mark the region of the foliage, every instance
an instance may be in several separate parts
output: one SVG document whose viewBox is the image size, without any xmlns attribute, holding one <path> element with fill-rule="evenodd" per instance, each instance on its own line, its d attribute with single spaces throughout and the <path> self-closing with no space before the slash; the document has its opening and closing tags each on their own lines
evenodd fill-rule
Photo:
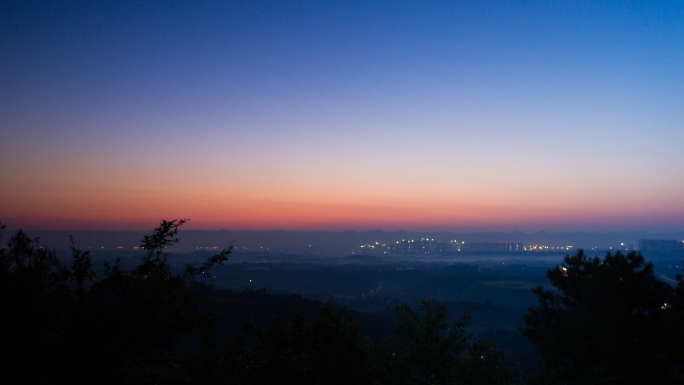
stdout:
<svg viewBox="0 0 684 385">
<path fill-rule="evenodd" d="M 369 383 L 366 369 L 369 365 L 368 342 L 360 336 L 361 325 L 357 321 L 345 316 L 341 317 L 336 314 L 334 300 L 330 299 L 320 310 L 317 316 L 309 323 L 300 311 L 296 313 L 293 320 L 287 327 L 283 327 L 279 320 L 273 319 L 268 329 L 262 332 L 252 327 L 251 333 L 257 339 L 253 349 L 238 358 L 243 364 L 245 371 L 239 378 L 249 379 L 245 383 L 274 383 L 283 382 L 307 384 L 312 383 L 330 384 Z"/>
<path fill-rule="evenodd" d="M 570 383 L 666 383 L 673 380 L 675 364 L 668 352 L 675 341 L 672 331 L 675 314 L 669 307 L 668 300 L 671 295 L 671 287 L 655 277 L 652 263 L 646 263 L 640 253 L 631 252 L 626 256 L 618 252 L 614 255 L 608 253 L 602 261 L 598 258 L 588 258 L 581 249 L 575 256 L 566 256 L 563 264 L 548 271 L 547 275 L 556 290 L 550 291 L 538 287 L 533 290 L 539 300 L 539 305 L 529 309 L 522 332 L 528 338 L 538 347 L 543 358 L 546 376 Z"/>
<path fill-rule="evenodd" d="M 496 385 L 511 384 L 513 381 L 513 374 L 504 367 L 504 351 L 496 348 L 492 342 L 486 342 L 476 339 L 468 346 L 459 366 L 459 383 L 471 385 Z"/>
<path fill-rule="evenodd" d="M 320 307 L 318 314 L 309 321 L 301 310 L 294 312 L 291 322 L 285 326 L 280 319 L 273 317 L 269 325 L 264 329 L 260 329 L 252 322 L 246 323 L 247 343 L 242 337 L 228 344 L 222 353 L 214 349 L 208 349 L 202 353 L 189 356 L 176 377 L 178 383 L 214 383 L 261 384 L 289 383 L 304 384 L 374 384 L 378 378 L 373 353 L 375 347 L 360 335 L 361 326 L 359 322 L 345 315 L 339 315 L 333 298 Z"/>
<path fill-rule="evenodd" d="M 164 252 L 165 247 L 178 241 L 178 229 L 186 220 L 163 221 L 152 234 L 144 237 L 141 246 L 146 252 L 139 265 L 131 270 L 122 269 L 119 259 L 114 263 L 105 263 L 104 277 L 98 278 L 93 269 L 91 254 L 77 249 L 75 240 L 71 237 L 72 265 L 66 267 L 53 252 L 41 247 L 37 239 L 32 241 L 20 230 L 10 240 L 7 250 L 0 251 L 0 278 L 3 320 L 9 328 L 2 329 L 3 361 L 16 370 L 26 374 L 21 382 L 81 382 L 85 379 L 100 382 L 144 381 L 165 375 L 175 361 L 174 346 L 181 336 L 210 325 L 211 316 L 197 310 L 187 286 L 195 277 L 210 268 L 225 261 L 231 251 L 231 246 L 208 260 L 199 268 L 188 266 L 183 274 L 173 272 L 168 262 L 168 254 Z"/>
<path fill-rule="evenodd" d="M 399 337 L 399 345 L 397 346 L 403 366 L 408 369 L 407 377 L 410 383 L 423 384 L 503 384 L 511 382 L 511 375 L 502 366 L 503 352 L 496 350 L 490 345 L 475 339 L 465 331 L 470 318 L 467 312 L 450 324 L 448 308 L 435 300 L 424 299 L 419 305 L 420 315 L 406 305 L 396 306 L 397 326 L 397 333 Z"/>
<path fill-rule="evenodd" d="M 0 362 L 8 368 L 22 369 L 26 382 L 36 378 L 36 370 L 27 366 L 48 361 L 55 352 L 55 344 L 50 342 L 60 339 L 62 322 L 57 315 L 63 311 L 62 307 L 68 300 L 68 288 L 65 282 L 68 274 L 66 269 L 54 252 L 42 247 L 38 239 L 32 240 L 21 230 L 9 239 L 8 248 L 0 249 L 0 324 L 2 324 L 0 342 Z"/>
<path fill-rule="evenodd" d="M 192 283 L 209 269 L 227 260 L 231 246 L 197 266 L 188 265 L 181 273 L 171 268 L 165 248 L 178 242 L 178 230 L 187 220 L 164 221 L 140 243 L 145 253 L 138 265 L 129 269 L 122 267 L 121 261 L 105 262 L 101 276 L 95 272 L 92 256 L 78 248 L 75 239 L 71 238 L 72 263 L 67 266 L 54 253 L 20 231 L 12 236 L 7 249 L 0 249 L 0 319 L 6 327 L 1 329 L 2 361 L 10 374 L 22 373 L 21 383 L 211 383 L 261 384 L 280 383 L 318 384 L 502 384 L 510 382 L 510 373 L 501 368 L 502 352 L 473 338 L 465 331 L 469 317 L 465 314 L 450 324 L 448 309 L 434 300 L 422 300 L 419 316 L 404 304 L 396 308 L 398 344 L 374 344 L 361 335 L 362 325 L 348 314 L 341 314 L 333 298 L 319 308 L 315 316 L 306 316 L 301 305 L 286 326 L 275 317 L 264 330 L 249 322 L 245 335 L 224 346 L 212 326 L 217 314 L 200 310 L 195 292 L 209 293 L 213 288 Z"/>
<path fill-rule="evenodd" d="M 451 383 L 455 378 L 455 369 L 461 352 L 467 348 L 467 336 L 464 328 L 468 326 L 468 315 L 464 314 L 452 324 L 448 323 L 449 318 L 448 307 L 439 304 L 436 300 L 423 299 L 420 304 L 421 317 L 406 305 L 397 306 L 396 311 L 398 322 L 397 331 L 399 335 L 401 346 L 401 355 L 411 370 L 412 374 L 426 384 Z"/>
<path fill-rule="evenodd" d="M 361 324 L 347 315 L 340 315 L 333 298 L 321 306 L 317 315 L 309 321 L 302 311 L 296 311 L 287 326 L 275 317 L 263 331 L 250 322 L 245 329 L 251 338 L 239 338 L 236 343 L 228 344 L 223 353 L 214 350 L 190 356 L 177 377 L 179 383 L 213 383 L 260 384 L 285 383 L 314 384 L 507 384 L 512 382 L 511 374 L 502 368 L 502 351 L 494 349 L 492 345 L 475 340 L 465 332 L 468 316 L 463 316 L 452 324 L 448 323 L 448 309 L 435 301 L 424 300 L 422 306 L 426 313 L 421 318 L 405 306 L 397 307 L 397 330 L 400 338 L 397 344 L 374 344 L 360 334 Z"/>
</svg>

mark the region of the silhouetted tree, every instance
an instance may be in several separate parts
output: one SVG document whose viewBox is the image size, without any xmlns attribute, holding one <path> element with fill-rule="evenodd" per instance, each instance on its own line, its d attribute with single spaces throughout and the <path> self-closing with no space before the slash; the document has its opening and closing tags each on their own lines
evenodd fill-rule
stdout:
<svg viewBox="0 0 684 385">
<path fill-rule="evenodd" d="M 69 288 L 66 282 L 69 273 L 54 252 L 45 248 L 39 243 L 39 239 L 31 239 L 20 229 L 10 239 L 7 248 L 0 249 L 0 325 L 1 338 L 0 343 L 0 361 L 6 373 L 14 372 L 22 375 L 20 382 L 38 381 L 43 370 L 50 370 L 49 364 L 53 356 L 58 353 L 59 341 L 62 334 L 63 318 L 58 316 L 69 309 L 64 307 L 69 301 Z"/>
<path fill-rule="evenodd" d="M 569 383 L 617 383 L 660 383 L 677 382 L 674 358 L 668 353 L 674 341 L 674 314 L 669 308 L 668 300 L 671 295 L 671 287 L 654 276 L 652 263 L 646 263 L 640 253 L 630 252 L 626 257 L 618 251 L 614 256 L 609 252 L 603 260 L 586 257 L 581 249 L 575 256 L 565 256 L 563 264 L 548 271 L 547 275 L 556 290 L 546 290 L 541 286 L 532 290 L 539 298 L 539 305 L 529 309 L 521 332 L 538 347 L 543 359 L 546 378 Z"/>
<path fill-rule="evenodd" d="M 242 354 L 235 356 L 233 366 L 238 371 L 234 374 L 243 384 L 262 384 L 285 383 L 308 384 L 371 384 L 377 379 L 373 371 L 375 367 L 371 361 L 371 344 L 360 335 L 361 324 L 347 316 L 337 315 L 335 301 L 331 299 L 321 307 L 317 316 L 311 322 L 307 321 L 301 312 L 296 312 L 292 321 L 285 328 L 279 320 L 274 318 L 267 329 L 262 331 L 253 326 L 248 329 L 255 339 L 254 346 Z"/>
<path fill-rule="evenodd" d="M 409 383 L 422 384 L 504 384 L 512 382 L 511 374 L 502 367 L 502 352 L 485 343 L 475 339 L 465 330 L 469 323 L 470 316 L 466 313 L 450 324 L 448 307 L 426 297 L 419 305 L 419 315 L 406 305 L 396 306 L 397 332 L 399 339 L 397 350 L 400 354 L 399 358 L 407 369 L 407 378 Z"/>
<path fill-rule="evenodd" d="M 7 248 L 0 249 L 0 319 L 5 327 L 0 328 L 1 356 L 5 377 L 20 383 L 96 383 L 253 384 L 291 383 L 306 384 L 506 384 L 511 375 L 501 367 L 502 352 L 472 338 L 465 330 L 469 320 L 466 314 L 450 324 L 448 309 L 436 301 L 425 299 L 420 305 L 420 316 L 404 305 L 396 308 L 399 345 L 374 345 L 361 335 L 361 324 L 347 315 L 340 315 L 332 298 L 322 306 L 314 318 L 306 317 L 302 311 L 295 312 L 292 321 L 286 325 L 274 318 L 267 328 L 260 330 L 252 324 L 247 330 L 247 338 L 223 346 L 209 328 L 216 315 L 201 311 L 190 286 L 197 277 L 226 260 L 233 247 L 229 247 L 198 266 L 188 265 L 182 272 L 171 269 L 165 248 L 178 242 L 178 230 L 186 220 L 165 221 L 140 243 L 145 252 L 138 265 L 129 269 L 123 267 L 120 260 L 105 263 L 102 275 L 95 274 L 91 253 L 81 251 L 71 237 L 72 262 L 67 267 L 57 256 L 21 231 L 12 236 Z M 191 341 L 195 347 L 204 335 L 204 350 L 188 349 L 186 343 Z"/>
<path fill-rule="evenodd" d="M 20 230 L 11 238 L 7 249 L 0 250 L 0 291 L 2 322 L 3 364 L 7 364 L 13 374 L 21 373 L 23 377 L 9 376 L 23 383 L 64 383 L 93 382 L 104 383 L 139 382 L 163 378 L 175 362 L 174 346 L 183 335 L 210 325 L 211 315 L 198 311 L 188 288 L 190 282 L 208 269 L 225 261 L 232 250 L 232 245 L 209 259 L 201 267 L 187 266 L 183 273 L 174 272 L 169 265 L 165 247 L 178 242 L 178 229 L 186 220 L 162 221 L 159 227 L 143 239 L 141 246 L 146 252 L 139 265 L 129 270 L 122 268 L 119 260 L 105 264 L 104 277 L 98 278 L 93 271 L 91 255 L 78 249 L 75 240 L 71 237 L 72 265 L 67 267 L 59 259 L 54 252 L 40 246 L 39 241 L 30 239 Z"/>
</svg>

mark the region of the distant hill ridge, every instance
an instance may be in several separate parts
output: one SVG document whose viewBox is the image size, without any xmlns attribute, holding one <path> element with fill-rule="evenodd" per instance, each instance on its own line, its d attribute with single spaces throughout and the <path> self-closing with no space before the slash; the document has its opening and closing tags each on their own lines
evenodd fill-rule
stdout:
<svg viewBox="0 0 684 385">
<path fill-rule="evenodd" d="M 379 243 L 391 243 L 405 239 L 415 239 L 428 238 L 443 242 L 453 240 L 468 242 L 521 242 L 526 245 L 541 244 L 552 246 L 573 246 L 573 249 L 589 249 L 597 247 L 603 249 L 614 248 L 623 242 L 626 248 L 630 244 L 637 248 L 639 239 L 684 239 L 684 231 L 663 233 L 637 232 L 594 233 L 584 232 L 538 232 L 534 233 L 512 232 L 480 232 L 476 233 L 385 231 L 378 230 L 357 232 L 348 230 L 339 232 L 323 231 L 313 231 L 309 232 L 278 230 L 262 231 L 198 230 L 182 230 L 179 234 L 181 241 L 178 245 L 179 250 L 188 251 L 216 247 L 220 249 L 234 242 L 235 250 L 305 253 L 327 252 L 349 254 L 356 248 L 363 244 Z M 28 231 L 30 237 L 40 237 L 42 244 L 52 248 L 65 248 L 69 246 L 69 235 L 73 235 L 81 248 L 100 248 L 111 249 L 119 247 L 129 250 L 139 245 L 143 236 L 150 232 L 138 231 Z M 7 240 L 12 230 L 6 230 L 3 239 Z"/>
</svg>

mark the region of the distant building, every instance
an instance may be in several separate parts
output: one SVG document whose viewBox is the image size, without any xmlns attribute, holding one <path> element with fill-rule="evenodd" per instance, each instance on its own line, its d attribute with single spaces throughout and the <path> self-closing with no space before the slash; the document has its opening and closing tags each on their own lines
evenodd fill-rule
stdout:
<svg viewBox="0 0 684 385">
<path fill-rule="evenodd" d="M 451 240 L 453 241 L 445 242 L 440 242 L 436 243 L 436 252 L 441 253 L 451 253 L 460 251 L 460 243 L 455 240 Z"/>
<path fill-rule="evenodd" d="M 680 251 L 684 250 L 684 244 L 675 240 L 662 240 L 644 239 L 640 239 L 639 242 L 639 249 L 643 252 L 666 253 L 671 253 L 676 251 Z"/>
<path fill-rule="evenodd" d="M 405 239 L 392 244 L 383 244 L 376 242 L 373 244 L 366 244 L 359 247 L 358 252 L 366 254 L 419 254 L 464 252 L 510 252 L 525 251 L 523 243 L 513 242 L 458 242 L 456 239 L 448 242 L 437 242 L 433 239 L 425 238 L 410 240 Z"/>
<path fill-rule="evenodd" d="M 460 251 L 471 252 L 506 252 L 523 251 L 524 247 L 523 243 L 515 242 L 465 242 L 460 245 Z"/>
<path fill-rule="evenodd" d="M 429 253 L 433 253 L 437 251 L 437 243 L 432 239 L 421 238 L 420 240 L 403 240 L 398 242 L 391 247 L 391 251 L 397 253 L 409 253 L 418 254 Z"/>
</svg>

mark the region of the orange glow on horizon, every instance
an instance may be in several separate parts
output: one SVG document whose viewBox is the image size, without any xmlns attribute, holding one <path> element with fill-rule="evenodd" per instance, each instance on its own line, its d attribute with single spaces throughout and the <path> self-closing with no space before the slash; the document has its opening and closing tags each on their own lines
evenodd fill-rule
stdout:
<svg viewBox="0 0 684 385">
<path fill-rule="evenodd" d="M 429 184 L 403 188 L 395 181 L 386 184 L 354 186 L 337 189 L 343 182 L 293 185 L 274 183 L 265 179 L 252 184 L 226 180 L 201 184 L 190 178 L 188 183 L 180 183 L 184 178 L 146 179 L 129 187 L 118 178 L 107 180 L 76 177 L 61 181 L 57 178 L 38 181 L 25 181 L 15 176 L 10 188 L 0 189 L 0 220 L 12 227 L 40 230 L 148 230 L 155 227 L 161 219 L 191 218 L 187 228 L 199 229 L 262 230 L 280 229 L 291 230 L 325 230 L 490 231 L 532 231 L 562 229 L 577 231 L 615 227 L 638 231 L 640 223 L 663 223 L 670 227 L 681 226 L 684 208 L 670 205 L 675 200 L 667 196 L 669 190 L 644 198 L 646 190 L 630 189 L 623 192 L 610 187 L 599 189 L 586 189 L 577 184 L 564 185 L 534 184 L 530 189 L 516 183 L 501 189 L 490 182 L 439 189 Z"/>
<path fill-rule="evenodd" d="M 637 211 L 628 211 L 618 207 L 572 204 L 557 206 L 501 204 L 497 205 L 472 202 L 447 201 L 435 202 L 415 202 L 392 200 L 310 202 L 294 200 L 281 200 L 228 195 L 189 193 L 154 193 L 131 190 L 72 191 L 56 189 L 47 197 L 39 193 L 7 194 L 14 205 L 8 205 L 1 220 L 11 226 L 37 230 L 146 230 L 155 226 L 160 219 L 187 218 L 193 220 L 185 227 L 193 229 L 266 230 L 278 229 L 293 230 L 323 230 L 340 231 L 345 230 L 470 231 L 534 231 L 552 228 L 582 229 L 587 223 L 597 226 L 650 220 L 655 216 L 676 222 L 677 212 L 651 207 Z"/>
</svg>

